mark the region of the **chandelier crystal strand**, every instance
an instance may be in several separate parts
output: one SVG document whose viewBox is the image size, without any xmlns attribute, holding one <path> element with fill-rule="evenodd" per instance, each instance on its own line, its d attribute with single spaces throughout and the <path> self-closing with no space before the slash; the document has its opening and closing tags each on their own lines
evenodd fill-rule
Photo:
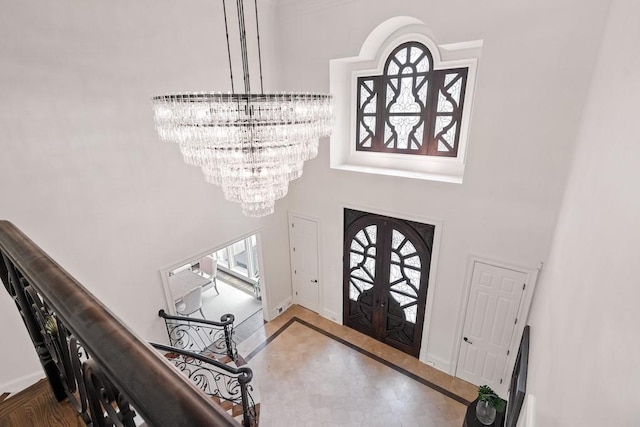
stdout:
<svg viewBox="0 0 640 427">
<path fill-rule="evenodd" d="M 330 134 L 332 116 L 331 95 L 300 93 L 254 94 L 192 93 L 153 97 L 155 124 L 161 140 L 177 143 L 187 164 L 201 167 L 207 182 L 222 186 L 226 200 L 241 203 L 243 214 L 250 216 L 262 216 L 273 213 L 275 201 L 287 195 L 288 183 L 302 175 L 304 161 L 314 158 L 318 150 L 318 139 Z"/>
</svg>

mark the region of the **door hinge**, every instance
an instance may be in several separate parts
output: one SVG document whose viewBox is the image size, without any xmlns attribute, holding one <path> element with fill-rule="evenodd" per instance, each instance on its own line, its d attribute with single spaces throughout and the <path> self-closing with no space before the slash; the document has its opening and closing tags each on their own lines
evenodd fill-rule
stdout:
<svg viewBox="0 0 640 427">
<path fill-rule="evenodd" d="M 516 318 L 514 322 L 514 324 L 517 324 L 518 319 Z"/>
<path fill-rule="evenodd" d="M 504 379 L 500 379 L 500 382 L 498 383 L 502 384 L 503 380 Z"/>
<path fill-rule="evenodd" d="M 294 248 L 293 246 L 293 252 L 297 251 L 296 250 L 295 246 Z"/>
<path fill-rule="evenodd" d="M 297 290 L 295 294 L 296 294 L 297 297 L 298 293 Z"/>
<path fill-rule="evenodd" d="M 294 270 L 294 274 L 297 274 L 297 270 Z"/>
<path fill-rule="evenodd" d="M 510 350 L 507 350 L 507 355 L 511 354 L 510 353 Z"/>
<path fill-rule="evenodd" d="M 525 290 L 526 286 L 526 282 L 524 285 L 523 283 L 523 288 L 521 289 Z"/>
<path fill-rule="evenodd" d="M 295 224 L 293 223 L 291 223 L 293 229 L 294 227 L 295 229 Z"/>
</svg>

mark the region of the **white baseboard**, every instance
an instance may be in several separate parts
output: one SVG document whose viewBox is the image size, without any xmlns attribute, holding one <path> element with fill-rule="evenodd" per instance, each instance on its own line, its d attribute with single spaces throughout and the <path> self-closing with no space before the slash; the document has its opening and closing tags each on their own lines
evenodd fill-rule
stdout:
<svg viewBox="0 0 640 427">
<path fill-rule="evenodd" d="M 342 320 L 340 316 L 335 312 L 331 310 L 327 310 L 326 308 L 322 310 L 322 316 L 336 323 L 341 324 L 342 324 Z"/>
<path fill-rule="evenodd" d="M 292 297 L 290 296 L 285 299 L 285 300 L 278 304 L 272 309 L 270 309 L 270 320 L 272 320 L 281 314 L 289 308 L 292 304 Z"/>
<path fill-rule="evenodd" d="M 38 370 L 38 371 L 23 376 L 8 382 L 0 384 L 0 393 L 4 393 L 7 392 L 13 394 L 17 393 L 36 383 L 41 379 L 45 378 L 46 376 L 43 370 Z"/>
<path fill-rule="evenodd" d="M 454 376 L 455 373 L 451 372 L 452 367 L 450 362 L 439 358 L 429 354 L 427 354 L 426 359 L 421 361 L 426 364 L 435 368 L 450 375 Z"/>
<path fill-rule="evenodd" d="M 518 418 L 517 427 L 535 427 L 535 396 L 531 394 L 527 394 L 522 408 Z"/>
</svg>

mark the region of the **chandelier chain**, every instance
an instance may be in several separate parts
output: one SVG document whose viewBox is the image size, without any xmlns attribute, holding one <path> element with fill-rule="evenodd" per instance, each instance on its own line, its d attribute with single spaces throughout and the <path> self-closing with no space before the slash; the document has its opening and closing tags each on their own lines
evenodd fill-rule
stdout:
<svg viewBox="0 0 640 427">
<path fill-rule="evenodd" d="M 248 62 L 248 53 L 247 46 L 246 31 L 244 9 L 244 0 L 237 0 L 238 21 L 239 25 L 240 41 L 242 58 L 243 72 L 244 83 L 245 89 L 245 93 L 249 94 L 251 93 L 250 86 L 249 65 Z"/>
<path fill-rule="evenodd" d="M 229 34 L 228 27 L 226 7 L 226 0 L 222 0 L 225 27 L 226 39 L 228 54 L 229 67 L 232 93 L 235 93 L 234 84 L 232 64 L 230 48 Z"/>
<path fill-rule="evenodd" d="M 261 94 L 264 94 L 263 79 L 262 65 L 261 56 L 260 31 L 259 30 L 258 15 L 257 0 L 254 0 L 255 10 L 256 23 L 257 41 L 258 51 L 259 71 Z"/>
</svg>

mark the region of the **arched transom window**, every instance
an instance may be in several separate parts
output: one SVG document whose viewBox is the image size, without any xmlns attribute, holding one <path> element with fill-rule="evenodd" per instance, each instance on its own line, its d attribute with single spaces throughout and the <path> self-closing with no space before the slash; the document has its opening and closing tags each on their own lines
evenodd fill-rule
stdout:
<svg viewBox="0 0 640 427">
<path fill-rule="evenodd" d="M 387 58 L 382 75 L 359 77 L 357 87 L 357 121 L 356 150 L 420 155 L 454 157 L 458 156 L 458 147 L 467 79 L 468 68 L 442 69 L 434 70 L 432 54 L 426 46 L 421 43 L 413 41 L 404 43 L 396 47 Z"/>
</svg>

